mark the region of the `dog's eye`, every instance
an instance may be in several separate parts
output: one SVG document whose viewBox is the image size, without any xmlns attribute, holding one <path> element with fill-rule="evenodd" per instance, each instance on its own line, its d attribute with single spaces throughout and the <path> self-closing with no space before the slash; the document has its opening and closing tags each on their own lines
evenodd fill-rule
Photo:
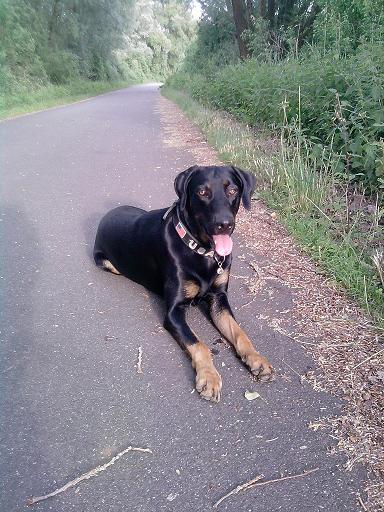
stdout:
<svg viewBox="0 0 384 512">
<path fill-rule="evenodd" d="M 227 193 L 229 196 L 233 196 L 237 194 L 237 188 L 233 187 L 228 187 L 227 189 Z"/>
<path fill-rule="evenodd" d="M 203 197 L 206 196 L 207 196 L 207 192 L 206 189 L 199 189 L 197 193 L 198 193 L 198 195 Z"/>
</svg>

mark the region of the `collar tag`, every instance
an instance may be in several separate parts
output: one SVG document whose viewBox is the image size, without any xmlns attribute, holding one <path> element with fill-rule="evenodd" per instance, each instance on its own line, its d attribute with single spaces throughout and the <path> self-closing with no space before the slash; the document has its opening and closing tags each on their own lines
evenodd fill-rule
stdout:
<svg viewBox="0 0 384 512">
<path fill-rule="evenodd" d="M 224 271 L 224 269 L 222 267 L 225 261 L 225 255 L 221 261 L 215 256 L 214 257 L 214 258 L 218 265 L 217 272 L 217 274 L 221 275 Z"/>
<path fill-rule="evenodd" d="M 187 232 L 185 228 L 184 227 L 181 222 L 178 222 L 178 223 L 175 227 L 176 230 L 181 239 L 182 239 L 186 236 Z"/>
</svg>

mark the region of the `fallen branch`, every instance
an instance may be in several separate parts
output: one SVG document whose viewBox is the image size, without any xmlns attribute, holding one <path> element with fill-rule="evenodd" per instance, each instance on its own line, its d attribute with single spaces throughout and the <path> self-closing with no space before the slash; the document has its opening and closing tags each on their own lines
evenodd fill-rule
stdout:
<svg viewBox="0 0 384 512">
<path fill-rule="evenodd" d="M 247 490 L 254 487 L 266 485 L 287 480 L 294 479 L 306 476 L 311 473 L 315 472 L 319 470 L 319 467 L 313 469 L 305 471 L 302 473 L 283 477 L 276 479 L 260 482 L 258 481 L 265 477 L 262 474 L 247 482 L 238 486 L 227 494 L 218 500 L 213 506 L 214 510 L 218 508 L 219 504 L 229 497 L 238 493 L 244 490 Z"/>
<path fill-rule="evenodd" d="M 253 479 L 243 484 L 238 486 L 227 494 L 225 495 L 216 502 L 213 506 L 214 509 L 218 508 L 219 504 L 223 502 L 224 500 L 233 495 L 237 494 L 243 490 L 245 490 L 253 486 L 257 482 L 265 476 L 262 473 L 261 475 L 259 475 Z"/>
<path fill-rule="evenodd" d="M 72 480 L 60 488 L 46 495 L 41 496 L 37 497 L 32 497 L 27 500 L 27 505 L 30 506 L 34 504 L 47 499 L 55 496 L 67 490 L 68 489 L 77 485 L 81 482 L 90 478 L 96 476 L 101 472 L 105 470 L 112 465 L 125 454 L 130 451 L 137 451 L 149 453 L 153 454 L 150 449 L 146 448 L 134 447 L 130 446 L 119 453 L 108 462 L 102 466 L 98 466 L 95 468 L 73 480 Z"/>
<path fill-rule="evenodd" d="M 142 355 L 143 351 L 141 345 L 138 349 L 138 356 L 137 369 L 137 373 L 143 374 L 141 373 L 143 373 L 141 365 L 142 365 Z"/>
</svg>

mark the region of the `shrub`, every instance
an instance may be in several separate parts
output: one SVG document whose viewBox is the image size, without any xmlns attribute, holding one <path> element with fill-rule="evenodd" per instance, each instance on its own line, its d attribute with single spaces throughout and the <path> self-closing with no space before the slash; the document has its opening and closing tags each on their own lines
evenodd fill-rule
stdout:
<svg viewBox="0 0 384 512">
<path fill-rule="evenodd" d="M 44 66 L 47 74 L 50 80 L 53 84 L 62 84 L 67 83 L 79 78 L 79 65 L 78 58 L 73 54 L 68 51 L 51 51 L 46 54 L 44 60 Z"/>
<path fill-rule="evenodd" d="M 309 51 L 298 59 L 288 59 L 276 62 L 263 62 L 253 59 L 202 74 L 192 75 L 187 73 L 176 75 L 171 81 L 172 86 L 186 90 L 197 100 L 229 112 L 242 121 L 251 125 L 265 124 L 272 129 L 280 129 L 286 125 L 297 127 L 316 153 L 325 149 L 333 155 L 332 167 L 335 173 L 345 175 L 352 181 L 359 181 L 372 190 L 384 187 L 384 156 L 383 152 L 384 122 L 384 54 L 381 44 L 363 44 L 355 55 L 337 59 L 332 53 L 324 55 L 315 50 Z"/>
</svg>

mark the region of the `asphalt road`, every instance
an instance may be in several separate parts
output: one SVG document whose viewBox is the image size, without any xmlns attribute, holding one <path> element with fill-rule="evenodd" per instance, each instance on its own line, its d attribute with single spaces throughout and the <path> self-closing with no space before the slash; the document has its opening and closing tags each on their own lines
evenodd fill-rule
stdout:
<svg viewBox="0 0 384 512">
<path fill-rule="evenodd" d="M 345 472 L 343 456 L 329 454 L 335 442 L 326 432 L 309 430 L 307 425 L 320 417 L 340 414 L 341 404 L 334 397 L 314 391 L 308 384 L 302 384 L 294 373 L 285 379 L 281 359 L 301 373 L 312 364 L 299 345 L 263 324 L 254 312 L 278 306 L 265 299 L 255 300 L 253 308 L 239 309 L 237 316 L 260 350 L 278 369 L 277 381 L 266 385 L 254 384 L 245 368 L 226 345 L 215 341 L 220 337 L 196 309 L 190 312 L 191 323 L 213 349 L 215 362 L 223 377 L 222 401 L 218 404 L 205 402 L 193 390 L 194 374 L 187 356 L 161 327 L 163 310 L 161 302 L 127 279 L 100 271 L 92 264 L 91 251 L 98 220 L 109 209 L 123 203 L 150 209 L 167 206 L 174 199 L 173 182 L 176 173 L 195 163 L 192 154 L 166 144 L 158 107 L 159 93 L 156 85 L 133 87 L 81 102 L 0 123 L 2 191 L 1 212 L 1 281 L 3 292 L 1 314 L 1 473 L 0 510 L 10 512 L 25 510 L 27 497 L 46 494 L 106 461 L 128 446 L 149 447 L 154 454 L 128 453 L 97 477 L 33 507 L 37 510 L 61 512 L 74 511 L 203 512 L 212 510 L 212 504 L 236 486 L 262 473 L 269 480 L 320 468 L 309 475 L 248 490 L 226 499 L 219 507 L 220 511 L 357 512 L 356 492 L 361 491 L 365 475 L 361 469 Z M 239 279 L 232 279 L 230 287 L 231 301 L 235 308 L 247 300 Z M 246 389 L 257 390 L 264 398 L 248 402 L 243 396 Z M 248 272 L 241 259 L 235 257 L 233 274 Z M 138 347 L 143 350 L 142 375 L 136 372 Z M 280 308 L 290 301 L 289 289 L 279 293 Z"/>
</svg>

